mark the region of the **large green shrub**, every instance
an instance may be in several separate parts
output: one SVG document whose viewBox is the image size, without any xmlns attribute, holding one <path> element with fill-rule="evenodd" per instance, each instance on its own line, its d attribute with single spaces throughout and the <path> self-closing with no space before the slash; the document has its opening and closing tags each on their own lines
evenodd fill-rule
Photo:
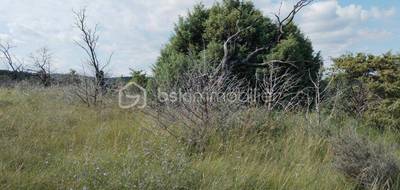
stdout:
<svg viewBox="0 0 400 190">
<path fill-rule="evenodd" d="M 244 59 L 252 52 L 256 49 L 270 44 L 272 47 L 256 56 L 252 62 L 261 63 L 265 61 L 276 60 L 287 61 L 293 64 L 283 64 L 284 70 L 289 69 L 301 79 L 300 87 L 306 88 L 311 86 L 309 71 L 315 79 L 321 64 L 320 55 L 314 53 L 311 42 L 306 38 L 294 24 L 287 25 L 283 37 L 279 44 L 275 44 L 277 37 L 278 25 L 269 18 L 264 16 L 262 12 L 254 7 L 253 3 L 249 1 L 229 0 L 224 0 L 208 8 L 205 7 L 201 4 L 197 5 L 186 17 L 181 17 L 176 25 L 174 33 L 169 42 L 161 52 L 161 54 L 154 68 L 155 79 L 160 87 L 169 89 L 179 87 L 184 81 L 185 74 L 191 70 L 200 66 L 207 69 L 211 69 L 215 67 L 220 63 L 224 53 L 223 48 L 224 42 L 241 28 L 247 28 L 236 41 L 230 59 L 231 62 Z M 242 78 L 251 83 L 254 82 L 257 68 L 248 66 L 241 66 L 233 69 L 234 74 Z"/>
</svg>

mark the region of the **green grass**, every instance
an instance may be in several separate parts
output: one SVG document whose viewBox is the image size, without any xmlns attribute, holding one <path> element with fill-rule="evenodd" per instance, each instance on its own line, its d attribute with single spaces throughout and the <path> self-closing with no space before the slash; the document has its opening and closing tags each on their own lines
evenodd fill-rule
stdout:
<svg viewBox="0 0 400 190">
<path fill-rule="evenodd" d="M 195 154 L 189 152 L 187 147 L 163 131 L 154 127 L 154 122 L 143 113 L 118 109 L 115 105 L 106 105 L 103 109 L 91 108 L 75 103 L 67 102 L 59 90 L 33 90 L 25 91 L 0 89 L 0 189 L 228 189 L 316 189 L 354 189 L 355 186 L 332 167 L 332 154 L 328 138 L 315 132 L 305 118 L 297 115 L 289 116 L 278 116 L 273 120 L 267 122 L 248 121 L 239 120 L 237 129 L 230 131 L 227 139 L 215 134 L 204 152 Z M 260 133 L 250 132 L 252 127 L 259 128 Z M 262 117 L 261 113 L 256 117 Z"/>
</svg>

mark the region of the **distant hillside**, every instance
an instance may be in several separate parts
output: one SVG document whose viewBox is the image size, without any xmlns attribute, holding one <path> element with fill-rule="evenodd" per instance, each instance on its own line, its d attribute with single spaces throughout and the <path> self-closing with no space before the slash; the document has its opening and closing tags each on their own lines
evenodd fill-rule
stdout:
<svg viewBox="0 0 400 190">
<path fill-rule="evenodd" d="M 34 75 L 32 73 L 26 72 L 20 72 L 16 73 L 16 74 L 12 72 L 7 70 L 0 70 L 0 80 L 8 80 L 12 79 L 16 75 L 17 79 L 20 80 L 25 80 L 33 78 Z"/>
<path fill-rule="evenodd" d="M 52 82 L 56 84 L 62 84 L 66 82 L 71 76 L 68 74 L 62 74 L 56 73 L 51 75 L 52 79 Z M 17 80 L 31 80 L 35 81 L 38 80 L 38 79 L 34 73 L 28 72 L 18 72 L 17 75 Z M 7 70 L 0 70 L 0 83 L 2 82 L 11 80 L 14 76 L 16 74 L 12 72 Z M 117 82 L 129 82 L 131 79 L 131 77 L 108 77 L 110 78 L 106 78 L 106 83 L 111 84 L 113 84 Z"/>
</svg>

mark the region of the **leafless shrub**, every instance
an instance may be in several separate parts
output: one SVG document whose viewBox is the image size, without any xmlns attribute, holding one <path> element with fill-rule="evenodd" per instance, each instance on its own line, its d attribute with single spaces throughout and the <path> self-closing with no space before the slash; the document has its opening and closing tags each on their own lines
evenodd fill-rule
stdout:
<svg viewBox="0 0 400 190">
<path fill-rule="evenodd" d="M 39 78 L 43 86 L 47 87 L 51 85 L 51 61 L 52 57 L 48 49 L 46 48 L 42 48 L 38 50 L 33 54 L 31 56 L 33 63 L 34 70 Z"/>
<path fill-rule="evenodd" d="M 339 137 L 333 141 L 334 165 L 336 168 L 348 177 L 358 183 L 360 187 L 368 189 L 397 189 L 399 184 L 397 184 L 399 179 L 400 171 L 399 163 L 391 153 L 381 144 L 375 144 L 365 139 L 360 138 L 355 133 L 351 133 Z"/>
<path fill-rule="evenodd" d="M 285 70 L 281 67 L 272 63 L 266 66 L 264 75 L 259 85 L 261 90 L 262 100 L 269 114 L 272 110 L 280 109 L 284 111 L 290 111 L 301 103 L 298 99 L 301 94 L 305 93 L 301 90 L 298 90 L 298 85 L 300 82 L 299 77 L 294 75 L 290 74 L 289 70 Z"/>
<path fill-rule="evenodd" d="M 350 87 L 349 92 L 349 100 L 350 100 L 348 109 L 350 109 L 348 110 L 356 115 L 356 116 L 361 117 L 364 113 L 364 112 L 368 110 L 369 104 L 368 98 L 370 94 L 369 90 L 361 83 L 354 86 Z"/>
<path fill-rule="evenodd" d="M 70 89 L 71 95 L 77 97 L 78 99 L 89 107 L 98 103 L 99 99 L 99 96 L 96 91 L 97 91 L 97 85 L 94 80 L 88 77 L 83 76 L 79 76 L 78 81 L 78 82 L 68 88 Z"/>
<path fill-rule="evenodd" d="M 98 91 L 98 87 L 96 81 L 93 77 L 86 76 L 85 74 L 81 75 L 75 74 L 69 77 L 72 77 L 69 79 L 70 83 L 63 86 L 64 93 L 69 100 L 69 101 L 76 102 L 80 102 L 88 106 L 89 107 L 94 106 L 98 106 L 107 105 L 113 100 L 111 100 L 115 94 L 113 94 L 111 90 L 106 94 L 99 94 Z"/>
<path fill-rule="evenodd" d="M 242 106 L 240 99 L 244 93 L 241 89 L 242 83 L 235 79 L 225 76 L 217 75 L 213 72 L 206 72 L 196 69 L 187 74 L 183 77 L 185 82 L 177 92 L 158 92 L 158 97 L 154 102 L 150 104 L 150 111 L 146 111 L 157 120 L 159 126 L 180 140 L 185 142 L 196 151 L 202 151 L 207 143 L 210 133 L 215 130 L 220 130 L 226 127 L 224 121 Z M 180 128 L 173 128 L 174 124 L 182 127 Z"/>
</svg>

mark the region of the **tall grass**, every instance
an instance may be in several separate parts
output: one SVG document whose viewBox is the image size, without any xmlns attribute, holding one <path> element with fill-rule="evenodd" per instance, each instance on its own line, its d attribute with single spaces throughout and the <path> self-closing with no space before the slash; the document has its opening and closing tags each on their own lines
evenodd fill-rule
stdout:
<svg viewBox="0 0 400 190">
<path fill-rule="evenodd" d="M 278 189 L 354 189 L 356 184 L 337 171 L 332 165 L 333 155 L 329 139 L 316 130 L 304 116 L 295 114 L 289 115 L 282 114 L 266 117 L 261 110 L 250 110 L 232 118 L 229 124 L 233 128 L 227 132 L 216 131 L 212 134 L 208 144 L 202 153 L 193 153 L 183 144 L 163 131 L 153 127 L 155 122 L 140 111 L 122 110 L 112 104 L 104 106 L 101 109 L 67 101 L 60 89 L 30 90 L 0 89 L 0 189 Z M 332 123 L 325 129 L 338 129 Z"/>
</svg>

